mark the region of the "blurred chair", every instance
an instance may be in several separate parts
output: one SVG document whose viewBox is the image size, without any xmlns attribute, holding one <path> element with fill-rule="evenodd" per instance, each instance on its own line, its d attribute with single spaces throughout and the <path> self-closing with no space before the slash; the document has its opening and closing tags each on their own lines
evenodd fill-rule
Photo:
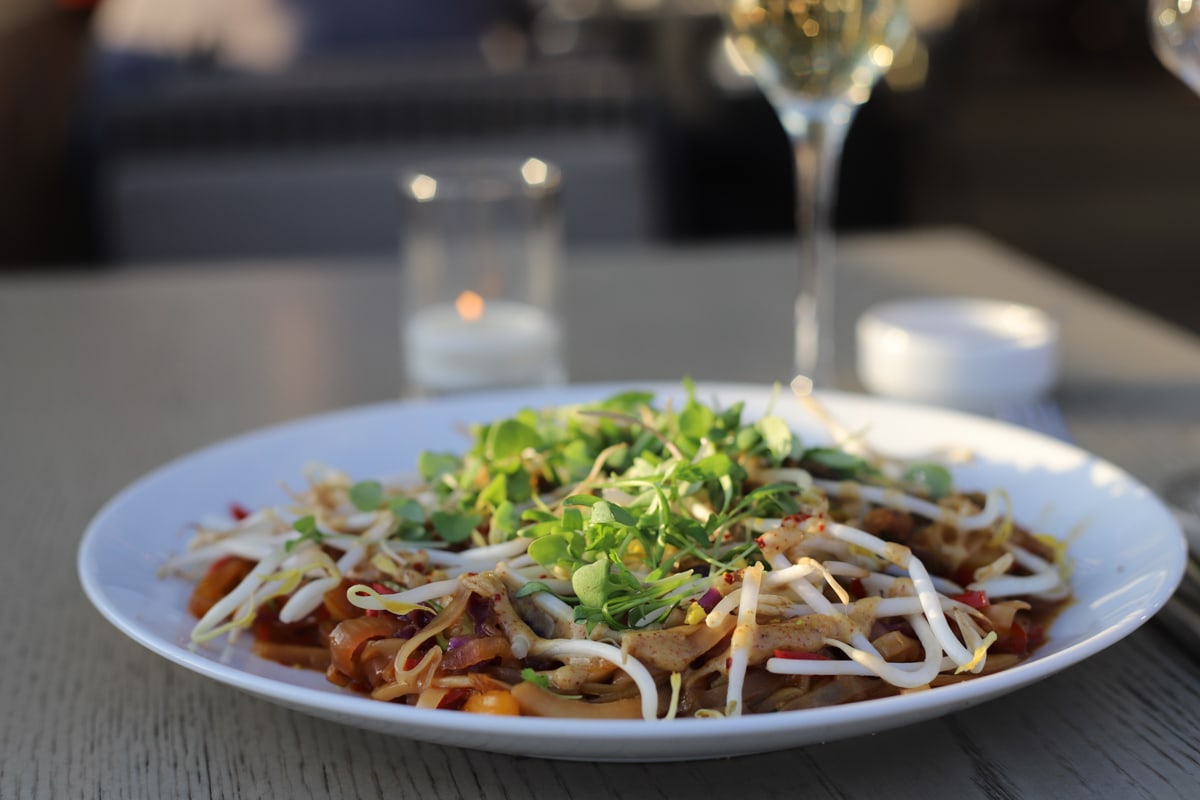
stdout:
<svg viewBox="0 0 1200 800">
<path fill-rule="evenodd" d="M 0 5 L 0 266 L 24 266 L 76 260 L 90 256 L 93 244 L 87 209 L 86 170 L 72 141 L 72 121 L 87 49 L 89 11 L 59 7 L 70 3 L 49 4 L 43 0 L 1 0 Z"/>
</svg>

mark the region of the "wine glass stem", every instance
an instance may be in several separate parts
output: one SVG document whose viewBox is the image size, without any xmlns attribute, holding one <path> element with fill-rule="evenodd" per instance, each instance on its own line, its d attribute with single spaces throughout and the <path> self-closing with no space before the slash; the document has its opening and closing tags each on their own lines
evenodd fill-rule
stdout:
<svg viewBox="0 0 1200 800">
<path fill-rule="evenodd" d="M 835 254 L 833 219 L 839 165 L 843 145 L 853 112 L 853 108 L 835 107 L 828 109 L 806 109 L 802 113 L 780 114 L 793 149 L 795 163 L 797 230 L 799 238 L 799 283 L 795 309 L 795 365 L 797 372 L 810 378 L 817 387 L 832 387 L 835 379 L 834 340 L 834 300 Z"/>
</svg>

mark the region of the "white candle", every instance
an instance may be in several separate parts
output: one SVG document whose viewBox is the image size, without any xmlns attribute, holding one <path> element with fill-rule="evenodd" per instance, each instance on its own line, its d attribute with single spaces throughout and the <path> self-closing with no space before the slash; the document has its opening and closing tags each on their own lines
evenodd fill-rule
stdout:
<svg viewBox="0 0 1200 800">
<path fill-rule="evenodd" d="M 430 306 L 416 311 L 406 324 L 405 348 L 409 377 L 416 386 L 436 391 L 453 391 L 493 387 L 552 383 L 562 379 L 559 324 L 547 311 L 536 306 L 503 300 L 488 300 L 485 304 L 476 294 L 467 292 L 459 300 L 458 305 L 447 303 Z"/>
</svg>

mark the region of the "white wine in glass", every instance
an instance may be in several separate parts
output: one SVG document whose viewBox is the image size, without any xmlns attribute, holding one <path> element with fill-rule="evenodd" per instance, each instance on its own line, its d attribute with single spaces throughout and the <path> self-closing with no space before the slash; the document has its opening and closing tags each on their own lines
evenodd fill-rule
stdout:
<svg viewBox="0 0 1200 800">
<path fill-rule="evenodd" d="M 795 368 L 819 386 L 831 386 L 834 378 L 833 327 L 834 256 L 832 214 L 839 162 L 845 135 L 857 107 L 869 98 L 872 87 L 891 65 L 896 51 L 910 33 L 901 0 L 720 0 L 731 42 L 776 112 L 791 143 L 795 159 L 797 222 L 801 248 L 796 310 Z"/>
</svg>

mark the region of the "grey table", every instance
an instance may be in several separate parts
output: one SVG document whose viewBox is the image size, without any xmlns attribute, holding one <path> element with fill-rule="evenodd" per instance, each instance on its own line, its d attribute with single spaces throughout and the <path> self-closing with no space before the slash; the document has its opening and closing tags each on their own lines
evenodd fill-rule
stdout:
<svg viewBox="0 0 1200 800">
<path fill-rule="evenodd" d="M 734 760 L 662 765 L 593 765 L 494 755 L 382 737 L 291 712 L 192 675 L 131 643 L 90 609 L 76 581 L 73 559 L 82 529 L 102 503 L 136 476 L 191 449 L 256 427 L 345 405 L 384 400 L 400 394 L 396 276 L 391 264 L 326 262 L 168 265 L 90 274 L 7 278 L 0 282 L 0 531 L 7 547 L 0 563 L 0 602 L 5 610 L 0 658 L 0 797 L 527 797 L 1194 797 L 1200 782 L 1200 667 L 1152 621 L 1125 641 L 1054 678 L 967 712 L 865 738 Z M 848 358 L 852 318 L 874 300 L 917 294 L 981 294 L 1032 301 L 1057 314 L 1064 325 L 1064 372 L 1059 395 L 1076 440 L 1153 485 L 1174 469 L 1200 462 L 1200 341 L 1153 318 L 1056 277 L 1038 264 L 968 231 L 923 231 L 849 239 L 841 251 L 840 339 L 844 385 L 854 388 Z M 764 382 L 788 378 L 792 247 L 777 242 L 681 249 L 631 249 L 572 253 L 567 283 L 571 378 L 578 381 L 694 378 Z"/>
</svg>

